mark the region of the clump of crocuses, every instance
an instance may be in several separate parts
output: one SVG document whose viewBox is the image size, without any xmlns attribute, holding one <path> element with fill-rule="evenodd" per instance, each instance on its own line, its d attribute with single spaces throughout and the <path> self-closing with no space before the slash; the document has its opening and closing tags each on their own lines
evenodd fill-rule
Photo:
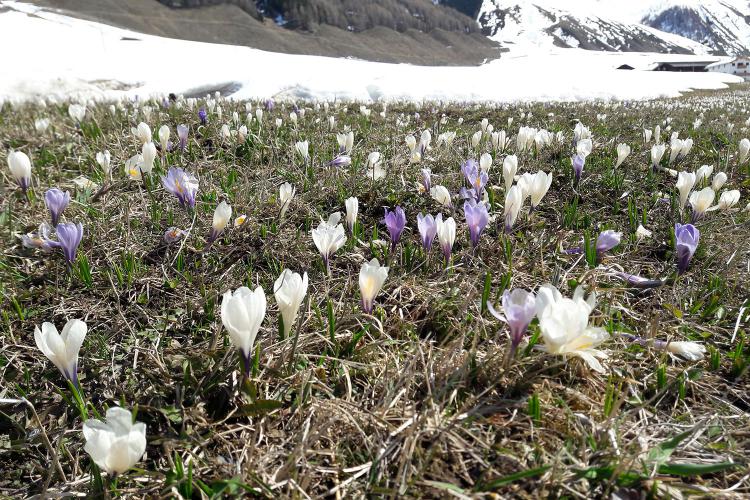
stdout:
<svg viewBox="0 0 750 500">
<path fill-rule="evenodd" d="M 700 234 L 699 230 L 691 224 L 683 224 L 675 223 L 675 244 L 678 262 L 678 274 L 683 274 L 688 268 L 691 260 L 699 244 Z"/>
<path fill-rule="evenodd" d="M 178 167 L 170 167 L 166 176 L 161 177 L 164 188 L 177 197 L 181 205 L 191 209 L 195 207 L 197 193 L 199 184 L 197 178 L 191 174 Z"/>
</svg>

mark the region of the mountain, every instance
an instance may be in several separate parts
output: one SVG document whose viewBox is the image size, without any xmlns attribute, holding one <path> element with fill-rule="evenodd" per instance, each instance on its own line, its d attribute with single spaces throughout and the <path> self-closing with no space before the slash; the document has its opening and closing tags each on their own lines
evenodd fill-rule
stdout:
<svg viewBox="0 0 750 500">
<path fill-rule="evenodd" d="M 116 0 L 25 0 L 29 3 L 56 10 L 68 15 L 153 35 L 186 40 L 246 46 L 274 52 L 351 58 L 371 61 L 425 65 L 477 65 L 500 56 L 499 44 L 483 36 L 473 17 L 466 16 L 448 6 L 436 4 L 433 0 Z"/>
<path fill-rule="evenodd" d="M 476 0 L 475 4 L 479 4 L 477 19 L 485 35 L 509 47 L 539 48 L 560 47 L 576 47 L 593 50 L 614 51 L 652 51 L 668 53 L 734 55 L 750 53 L 750 8 L 746 0 L 533 0 L 529 1 L 507 0 Z"/>
</svg>

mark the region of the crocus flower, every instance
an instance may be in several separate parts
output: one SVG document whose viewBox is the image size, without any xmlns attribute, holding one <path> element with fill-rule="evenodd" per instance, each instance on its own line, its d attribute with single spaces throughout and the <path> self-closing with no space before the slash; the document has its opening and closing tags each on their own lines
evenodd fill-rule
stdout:
<svg viewBox="0 0 750 500">
<path fill-rule="evenodd" d="M 679 193 L 679 209 L 682 210 L 686 203 L 689 195 L 695 184 L 696 180 L 696 175 L 693 173 L 683 171 L 678 173 L 678 179 L 677 177 L 676 187 Z"/>
<path fill-rule="evenodd" d="M 596 248 L 597 255 L 601 256 L 603 254 L 620 244 L 622 234 L 621 232 L 617 232 L 613 230 L 605 230 L 600 233 L 597 237 L 595 249 Z"/>
<path fill-rule="evenodd" d="M 339 155 L 329 162 L 328 163 L 329 166 L 338 167 L 348 166 L 351 165 L 351 157 L 346 155 Z"/>
<path fill-rule="evenodd" d="M 177 197 L 180 203 L 183 207 L 194 208 L 196 201 L 196 195 L 199 187 L 197 178 L 191 174 L 186 172 L 181 167 L 170 167 L 166 176 L 162 176 L 161 180 L 165 189 Z"/>
<path fill-rule="evenodd" d="M 747 160 L 750 153 L 750 139 L 744 138 L 739 142 L 739 165 L 744 164 Z"/>
<path fill-rule="evenodd" d="M 183 153 L 186 149 L 189 129 L 187 125 L 181 124 L 177 126 L 177 133 L 179 141 L 179 148 Z"/>
<path fill-rule="evenodd" d="M 539 204 L 550 188 L 552 180 L 552 173 L 548 174 L 542 171 L 538 171 L 533 177 L 529 185 L 529 188 L 531 200 L 531 210 L 533 211 Z"/>
<path fill-rule="evenodd" d="M 701 218 L 712 204 L 715 198 L 715 193 L 711 187 L 705 187 L 703 190 L 693 192 L 688 199 L 692 209 L 692 221 L 695 222 Z"/>
<path fill-rule="evenodd" d="M 98 152 L 96 155 L 96 160 L 102 169 L 103 173 L 108 177 L 111 175 L 111 156 L 110 151 L 106 150 L 103 152 Z"/>
<path fill-rule="evenodd" d="M 711 187 L 712 187 L 714 191 L 718 192 L 723 186 L 727 182 L 728 178 L 727 174 L 723 172 L 718 172 L 713 178 Z"/>
<path fill-rule="evenodd" d="M 422 177 L 421 190 L 429 194 L 431 190 L 431 170 L 428 168 L 421 168 Z"/>
<path fill-rule="evenodd" d="M 477 162 L 473 159 L 467 159 L 462 165 L 461 170 L 465 178 L 469 184 L 473 186 L 473 181 L 476 177 L 476 173 L 479 169 Z"/>
<path fill-rule="evenodd" d="M 452 216 L 443 222 L 442 214 L 438 214 L 436 218 L 437 237 L 441 247 L 445 259 L 446 265 L 450 260 L 453 245 L 456 237 L 456 223 Z"/>
<path fill-rule="evenodd" d="M 321 221 L 317 228 L 312 230 L 312 238 L 319 252 L 329 274 L 330 274 L 330 257 L 346 243 L 346 238 L 345 231 L 342 225 L 330 220 L 328 221 Z M 332 225 L 328 222 L 334 222 Z"/>
<path fill-rule="evenodd" d="M 615 168 L 619 167 L 629 155 L 631 153 L 631 149 L 629 145 L 624 143 L 622 143 L 617 145 L 617 159 L 616 163 L 614 167 Z"/>
<path fill-rule="evenodd" d="M 656 169 L 659 165 L 664 155 L 667 147 L 663 144 L 654 144 L 651 149 L 651 159 L 653 168 Z"/>
<path fill-rule="evenodd" d="M 589 317 L 595 306 L 595 293 L 590 294 L 588 299 L 584 300 L 584 290 L 580 286 L 576 289 L 572 299 L 562 297 L 561 293 L 552 285 L 547 284 L 542 286 L 537 294 L 536 307 L 543 343 L 539 347 L 546 352 L 557 355 L 580 357 L 591 369 L 604 374 L 604 369 L 597 358 L 606 358 L 608 354 L 595 348 L 608 339 L 609 335 L 603 328 L 589 326 Z"/>
<path fill-rule="evenodd" d="M 703 165 L 695 171 L 696 180 L 696 184 L 702 185 L 707 182 L 709 178 L 712 174 L 714 169 L 713 165 Z"/>
<path fill-rule="evenodd" d="M 266 110 L 270 112 L 271 111 L 274 109 L 275 105 L 275 103 L 273 99 L 269 98 L 267 99 L 266 99 L 264 103 Z"/>
<path fill-rule="evenodd" d="M 157 155 L 156 147 L 153 142 L 148 142 L 142 145 L 142 154 L 143 162 L 140 168 L 141 172 L 149 174 L 152 172 L 154 165 L 154 161 Z"/>
<path fill-rule="evenodd" d="M 79 351 L 87 333 L 87 324 L 79 319 L 74 319 L 67 322 L 60 335 L 53 323 L 43 322 L 41 330 L 35 326 L 34 336 L 35 342 L 40 351 L 54 364 L 67 380 L 77 386 L 78 382 L 77 372 Z"/>
<path fill-rule="evenodd" d="M 417 217 L 418 227 L 422 244 L 425 251 L 429 251 L 437 234 L 437 226 L 435 218 L 428 213 L 425 217 L 420 212 Z"/>
<path fill-rule="evenodd" d="M 430 193 L 431 197 L 440 204 L 445 207 L 451 207 L 452 205 L 451 197 L 450 193 L 447 188 L 441 185 L 438 185 L 431 188 Z"/>
<path fill-rule="evenodd" d="M 524 196 L 522 190 L 518 185 L 513 185 L 506 194 L 504 210 L 505 230 L 506 234 L 510 232 L 517 218 L 522 206 Z"/>
<path fill-rule="evenodd" d="M 86 112 L 86 108 L 78 104 L 71 104 L 68 108 L 68 114 L 75 122 L 80 123 L 85 116 Z"/>
<path fill-rule="evenodd" d="M 27 248 L 40 248 L 48 252 L 51 249 L 49 236 L 52 231 L 52 227 L 46 222 L 42 222 L 37 231 L 26 234 L 21 237 L 23 246 Z"/>
<path fill-rule="evenodd" d="M 296 188 L 294 188 L 290 183 L 286 182 L 280 186 L 279 191 L 280 214 L 279 217 L 283 218 L 286 212 L 289 207 L 294 196 L 296 192 Z"/>
<path fill-rule="evenodd" d="M 642 338 L 631 334 L 621 333 L 620 336 L 626 339 L 644 346 L 645 347 L 652 346 L 656 349 L 669 352 L 690 361 L 697 361 L 703 358 L 706 351 L 705 346 L 697 342 L 683 341 L 666 341 L 655 339 L 651 340 Z"/>
<path fill-rule="evenodd" d="M 198 112 L 198 117 L 202 125 L 206 125 L 207 123 L 207 113 L 205 109 L 206 108 L 200 108 Z"/>
<path fill-rule="evenodd" d="M 133 422 L 132 412 L 116 406 L 107 409 L 105 422 L 95 419 L 87 419 L 83 425 L 83 432 L 86 442 L 84 449 L 101 470 L 105 471 L 112 476 L 126 472 L 140 460 L 145 452 L 146 446 L 146 425 L 141 422 Z"/>
<path fill-rule="evenodd" d="M 575 177 L 575 181 L 577 184 L 580 180 L 585 164 L 585 157 L 580 155 L 576 155 L 571 159 Z"/>
<path fill-rule="evenodd" d="M 505 183 L 506 192 L 510 189 L 513 184 L 514 179 L 517 172 L 518 164 L 518 159 L 516 155 L 509 155 L 504 159 L 503 164 L 503 176 Z"/>
<path fill-rule="evenodd" d="M 143 144 L 147 143 L 152 142 L 152 133 L 149 125 L 141 121 L 136 128 L 136 136 L 139 141 Z"/>
<path fill-rule="evenodd" d="M 50 213 L 53 227 L 57 226 L 61 215 L 70 202 L 70 193 L 67 191 L 64 192 L 57 188 L 51 188 L 45 192 L 45 204 Z"/>
<path fill-rule="evenodd" d="M 288 336 L 295 321 L 300 307 L 307 293 L 308 285 L 308 276 L 306 272 L 302 275 L 293 272 L 288 269 L 284 269 L 274 284 L 274 295 L 280 311 L 283 321 L 283 333 L 285 338 Z"/>
<path fill-rule="evenodd" d="M 700 234 L 699 230 L 691 224 L 683 224 L 675 223 L 675 242 L 678 261 L 678 274 L 683 274 L 688 268 L 690 262 L 699 244 Z"/>
<path fill-rule="evenodd" d="M 479 244 L 479 240 L 482 232 L 483 232 L 489 221 L 489 215 L 485 203 L 477 203 L 471 200 L 464 203 L 464 213 L 467 224 L 469 228 L 472 244 L 475 248 Z"/>
<path fill-rule="evenodd" d="M 534 294 L 522 289 L 515 289 L 511 291 L 505 290 L 502 297 L 502 307 L 505 314 L 503 315 L 496 311 L 492 304 L 488 300 L 487 305 L 489 312 L 499 320 L 508 324 L 510 331 L 510 337 L 511 345 L 509 358 L 515 357 L 516 350 L 528 328 L 536 313 L 536 298 Z"/>
<path fill-rule="evenodd" d="M 389 268 L 385 266 L 381 266 L 377 259 L 373 258 L 370 262 L 366 262 L 362 265 L 359 276 L 359 284 L 361 295 L 361 304 L 363 311 L 367 314 L 371 314 L 373 310 L 374 299 L 375 299 L 387 277 Z"/>
<path fill-rule="evenodd" d="M 487 172 L 474 168 L 468 175 L 469 182 L 474 190 L 474 196 L 477 201 L 481 199 L 484 188 L 488 181 L 488 176 Z"/>
<path fill-rule="evenodd" d="M 266 297 L 263 289 L 260 285 L 253 291 L 243 286 L 234 291 L 228 290 L 223 295 L 221 307 L 221 321 L 229 333 L 231 341 L 240 352 L 243 364 L 245 378 L 249 376 L 252 363 L 253 345 L 266 314 Z"/>
<path fill-rule="evenodd" d="M 222 233 L 231 218 L 232 212 L 232 207 L 224 201 L 221 201 L 215 210 L 213 217 L 212 226 L 208 240 L 209 244 L 214 242 Z"/>
<path fill-rule="evenodd" d="M 50 120 L 46 118 L 39 118 L 41 119 L 36 119 L 34 122 L 35 129 L 38 133 L 43 134 L 45 133 L 48 128 L 50 124 Z"/>
<path fill-rule="evenodd" d="M 740 199 L 741 194 L 739 190 L 730 190 L 722 192 L 718 204 L 714 207 L 709 208 L 709 210 L 716 209 L 724 210 L 728 210 L 738 204 Z"/>
<path fill-rule="evenodd" d="M 385 208 L 385 213 L 384 222 L 389 232 L 391 243 L 391 249 L 393 250 L 400 240 L 403 231 L 406 225 L 406 217 L 403 209 L 399 205 L 392 212 Z"/>
<path fill-rule="evenodd" d="M 346 216 L 347 225 L 349 228 L 350 232 L 354 233 L 354 228 L 357 220 L 358 212 L 358 197 L 351 197 L 345 200 Z"/>
<path fill-rule="evenodd" d="M 31 184 L 31 162 L 29 158 L 25 153 L 18 151 L 14 151 L 8 154 L 7 161 L 12 177 L 22 190 L 25 192 Z"/>
<path fill-rule="evenodd" d="M 46 244 L 50 247 L 57 247 L 61 249 L 69 265 L 76 261 L 76 257 L 77 249 L 83 237 L 84 231 L 81 223 L 59 223 L 56 228 L 58 241 L 48 240 Z"/>
<path fill-rule="evenodd" d="M 299 141 L 295 143 L 295 150 L 306 162 L 309 158 L 309 141 Z"/>
<path fill-rule="evenodd" d="M 163 154 L 170 150 L 169 143 L 169 139 L 171 134 L 170 129 L 167 125 L 162 125 L 158 131 L 158 135 L 161 147 L 162 153 Z"/>
<path fill-rule="evenodd" d="M 662 280 L 658 279 L 650 279 L 628 273 L 618 271 L 614 271 L 614 275 L 624 280 L 630 285 L 635 288 L 642 288 L 644 289 L 661 287 L 666 283 Z"/>
<path fill-rule="evenodd" d="M 175 243 L 181 239 L 185 235 L 184 231 L 176 227 L 169 227 L 164 234 L 164 240 L 167 244 L 171 244 Z"/>
<path fill-rule="evenodd" d="M 481 155 L 479 165 L 480 163 L 480 168 L 482 172 L 488 173 L 492 165 L 493 160 L 491 155 L 489 153 L 485 153 Z"/>
</svg>

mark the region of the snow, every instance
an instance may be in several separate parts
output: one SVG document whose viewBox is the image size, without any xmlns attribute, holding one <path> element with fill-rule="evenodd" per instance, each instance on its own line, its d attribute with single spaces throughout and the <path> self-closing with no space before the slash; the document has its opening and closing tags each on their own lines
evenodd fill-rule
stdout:
<svg viewBox="0 0 750 500">
<path fill-rule="evenodd" d="M 52 96 L 62 99 L 119 99 L 127 97 L 201 92 L 231 84 L 237 87 L 236 98 L 257 98 L 285 96 L 296 99 L 383 100 L 426 100 L 498 102 L 609 99 L 640 99 L 678 95 L 684 90 L 725 88 L 727 82 L 739 82 L 742 78 L 719 73 L 679 73 L 614 70 L 622 63 L 643 69 L 656 61 L 668 60 L 669 56 L 650 54 L 593 52 L 576 49 L 551 49 L 543 53 L 510 53 L 479 67 L 426 67 L 377 63 L 346 59 L 280 54 L 243 47 L 192 42 L 145 35 L 99 23 L 77 19 L 14 1 L 0 0 L 0 6 L 9 9 L 0 13 L 0 47 L 15 47 L 4 51 L 4 70 L 0 75 L 0 99 L 26 100 L 41 96 Z"/>
</svg>

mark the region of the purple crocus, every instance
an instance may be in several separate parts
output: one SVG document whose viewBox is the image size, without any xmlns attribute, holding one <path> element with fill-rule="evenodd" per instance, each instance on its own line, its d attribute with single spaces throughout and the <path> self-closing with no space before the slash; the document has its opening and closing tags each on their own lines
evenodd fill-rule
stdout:
<svg viewBox="0 0 750 500">
<path fill-rule="evenodd" d="M 269 98 L 265 100 L 265 106 L 267 111 L 271 111 L 274 109 L 275 105 L 275 103 L 273 99 Z"/>
<path fill-rule="evenodd" d="M 176 227 L 170 227 L 164 234 L 164 240 L 167 244 L 171 244 L 175 243 L 181 239 L 185 235 L 184 231 Z"/>
<path fill-rule="evenodd" d="M 700 234 L 699 230 L 692 224 L 683 224 L 675 223 L 675 242 L 678 261 L 678 274 L 682 274 L 686 271 L 693 256 L 699 244 Z"/>
<path fill-rule="evenodd" d="M 180 151 L 184 152 L 187 146 L 188 132 L 189 130 L 187 125 L 181 124 L 177 126 L 177 133 L 179 141 L 179 145 Z"/>
<path fill-rule="evenodd" d="M 406 225 L 406 218 L 404 210 L 399 205 L 392 212 L 385 208 L 385 215 L 384 222 L 388 229 L 391 241 L 391 249 L 393 250 L 400 240 L 403 231 Z"/>
<path fill-rule="evenodd" d="M 45 192 L 45 203 L 50 213 L 53 228 L 57 226 L 61 215 L 70 202 L 70 193 L 67 191 L 64 192 L 57 188 L 51 188 Z"/>
<path fill-rule="evenodd" d="M 206 108 L 200 108 L 198 112 L 198 116 L 202 125 L 206 125 L 207 123 L 207 113 L 205 109 Z"/>
<path fill-rule="evenodd" d="M 336 167 L 349 166 L 351 163 L 351 157 L 346 155 L 341 155 L 337 156 L 327 164 L 330 166 Z"/>
<path fill-rule="evenodd" d="M 469 227 L 470 237 L 474 248 L 478 245 L 481 234 L 489 222 L 489 215 L 486 206 L 482 203 L 477 203 L 472 200 L 470 200 L 464 203 L 464 213 L 467 224 Z"/>
<path fill-rule="evenodd" d="M 422 178 L 422 185 L 424 189 L 426 194 L 429 195 L 431 190 L 431 170 L 428 168 L 421 168 Z"/>
<path fill-rule="evenodd" d="M 635 288 L 644 289 L 655 288 L 663 286 L 666 283 L 662 280 L 658 279 L 650 279 L 624 272 L 620 271 L 615 271 L 614 275 L 627 282 L 631 286 Z"/>
<path fill-rule="evenodd" d="M 502 299 L 502 305 L 505 315 L 499 314 L 488 300 L 487 306 L 490 313 L 499 320 L 507 323 L 510 330 L 510 341 L 511 345 L 508 359 L 512 359 L 515 355 L 517 348 L 521 341 L 536 313 L 536 298 L 534 294 L 522 289 L 515 289 L 511 291 L 505 290 Z"/>
<path fill-rule="evenodd" d="M 601 232 L 597 238 L 596 243 L 596 253 L 600 256 L 610 250 L 616 247 L 620 243 L 622 234 L 621 232 L 617 232 L 613 230 L 606 230 Z"/>
<path fill-rule="evenodd" d="M 580 155 L 576 155 L 571 159 L 574 172 L 575 176 L 575 182 L 577 183 L 579 182 L 584 168 L 585 162 L 585 157 Z"/>
<path fill-rule="evenodd" d="M 198 181 L 196 177 L 189 173 L 185 172 L 182 168 L 176 167 L 170 167 L 166 176 L 161 177 L 162 183 L 165 189 L 175 195 L 183 207 L 195 208 L 196 196 L 198 189 Z"/>
<path fill-rule="evenodd" d="M 81 242 L 84 232 L 83 227 L 81 223 L 59 223 L 56 229 L 57 239 L 59 241 L 47 240 L 47 246 L 52 247 L 60 247 L 69 265 L 76 261 L 76 257 L 77 249 Z"/>
<path fill-rule="evenodd" d="M 468 183 L 472 184 L 473 174 L 475 171 L 479 170 L 479 166 L 475 159 L 469 159 L 463 163 L 461 169 Z"/>
<path fill-rule="evenodd" d="M 428 214 L 424 216 L 420 212 L 417 217 L 418 227 L 422 244 L 424 249 L 429 252 L 437 233 L 437 226 L 436 221 L 432 215 Z"/>
</svg>

